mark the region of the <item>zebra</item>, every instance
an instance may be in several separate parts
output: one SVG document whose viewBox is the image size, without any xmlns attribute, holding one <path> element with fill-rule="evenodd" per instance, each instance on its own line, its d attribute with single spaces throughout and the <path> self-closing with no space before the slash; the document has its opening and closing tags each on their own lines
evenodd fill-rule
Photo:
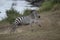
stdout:
<svg viewBox="0 0 60 40">
<path fill-rule="evenodd" d="M 19 17 L 17 17 L 13 23 L 14 25 L 12 28 L 13 31 L 15 31 L 16 27 L 19 25 L 31 25 L 31 27 L 33 23 L 35 23 L 39 25 L 41 28 L 41 25 L 39 23 L 40 16 L 38 12 L 36 10 L 32 10 L 30 14 L 30 15 Z"/>
</svg>

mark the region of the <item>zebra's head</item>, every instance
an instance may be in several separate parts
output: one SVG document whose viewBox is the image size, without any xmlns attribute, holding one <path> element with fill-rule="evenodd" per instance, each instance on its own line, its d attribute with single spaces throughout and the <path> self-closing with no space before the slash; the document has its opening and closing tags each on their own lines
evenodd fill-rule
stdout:
<svg viewBox="0 0 60 40">
<path fill-rule="evenodd" d="M 35 10 L 32 10 L 31 12 L 33 17 L 34 16 L 36 18 L 40 18 L 40 14 Z"/>
</svg>

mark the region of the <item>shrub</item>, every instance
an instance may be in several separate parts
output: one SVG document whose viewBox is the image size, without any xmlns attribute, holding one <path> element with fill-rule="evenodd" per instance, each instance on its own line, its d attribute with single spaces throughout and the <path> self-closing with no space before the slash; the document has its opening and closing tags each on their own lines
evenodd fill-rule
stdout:
<svg viewBox="0 0 60 40">
<path fill-rule="evenodd" d="M 60 0 L 53 0 L 53 3 L 60 3 Z"/>
<path fill-rule="evenodd" d="M 40 12 L 44 11 L 48 11 L 52 9 L 53 5 L 54 5 L 52 1 L 47 1 L 43 2 L 39 10 Z"/>
<path fill-rule="evenodd" d="M 7 22 L 12 23 L 15 19 L 16 17 L 21 16 L 23 15 L 19 14 L 19 12 L 15 11 L 17 10 L 11 9 L 6 11 L 7 16 L 6 21 L 9 21 Z"/>
<path fill-rule="evenodd" d="M 31 11 L 32 10 L 26 9 L 23 14 L 23 16 L 29 15 Z"/>
</svg>

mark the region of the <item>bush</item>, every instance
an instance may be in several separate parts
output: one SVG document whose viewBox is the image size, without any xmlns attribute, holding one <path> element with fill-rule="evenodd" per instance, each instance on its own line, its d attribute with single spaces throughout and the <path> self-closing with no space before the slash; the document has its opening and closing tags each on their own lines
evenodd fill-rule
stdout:
<svg viewBox="0 0 60 40">
<path fill-rule="evenodd" d="M 6 11 L 7 16 L 6 21 L 10 23 L 12 23 L 15 19 L 16 17 L 21 16 L 23 15 L 19 14 L 19 12 L 15 11 L 17 10 L 11 9 Z"/>
<path fill-rule="evenodd" d="M 26 16 L 30 14 L 31 10 L 27 9 L 26 9 L 23 14 L 23 16 Z"/>
<path fill-rule="evenodd" d="M 54 5 L 59 4 L 60 4 L 60 0 L 45 0 L 40 7 L 39 12 L 41 12 L 48 11 L 52 9 Z"/>
<path fill-rule="evenodd" d="M 52 9 L 53 5 L 54 4 L 50 1 L 47 2 L 47 1 L 43 3 L 42 4 L 42 5 L 39 10 L 40 12 L 45 11 L 50 11 L 48 10 Z"/>
<path fill-rule="evenodd" d="M 52 1 L 54 3 L 60 3 L 60 0 L 46 0 L 48 1 Z"/>
<path fill-rule="evenodd" d="M 60 3 L 60 0 L 53 0 L 53 3 Z"/>
</svg>

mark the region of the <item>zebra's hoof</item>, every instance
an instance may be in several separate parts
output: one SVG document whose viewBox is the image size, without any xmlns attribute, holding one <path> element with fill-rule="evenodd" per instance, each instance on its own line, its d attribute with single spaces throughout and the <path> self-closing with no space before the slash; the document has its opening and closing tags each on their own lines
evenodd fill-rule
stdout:
<svg viewBox="0 0 60 40">
<path fill-rule="evenodd" d="M 41 27 L 41 25 L 38 26 Z"/>
</svg>

